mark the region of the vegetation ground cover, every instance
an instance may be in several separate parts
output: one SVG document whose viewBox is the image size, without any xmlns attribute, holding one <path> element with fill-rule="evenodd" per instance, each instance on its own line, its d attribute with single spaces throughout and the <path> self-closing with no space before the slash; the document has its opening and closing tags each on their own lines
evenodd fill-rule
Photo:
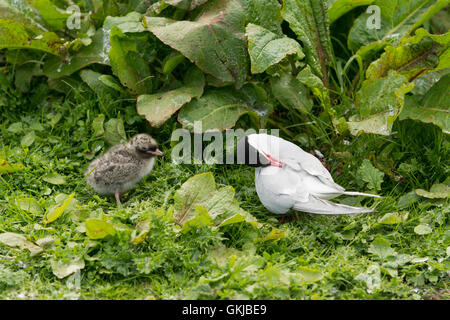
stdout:
<svg viewBox="0 0 450 320">
<path fill-rule="evenodd" d="M 75 1 L 83 13 L 80 28 L 67 28 L 66 1 L 0 1 L 0 127 L 0 298 L 10 299 L 448 299 L 450 259 L 449 196 L 448 89 L 448 1 L 411 1 L 409 6 L 383 1 L 267 1 L 263 7 L 260 1 L 187 1 L 143 2 Z M 170 156 L 172 148 L 171 133 L 178 128 L 192 129 L 189 125 L 199 118 L 205 119 L 203 129 L 220 128 L 277 128 L 281 136 L 316 154 L 318 149 L 336 182 L 347 189 L 381 194 L 384 198 L 340 197 L 337 202 L 375 207 L 376 212 L 352 216 L 326 216 L 295 213 L 283 223 L 261 205 L 254 188 L 254 168 L 233 164 L 174 164 Z M 83 174 L 88 162 L 116 144 L 140 132 L 148 132 L 157 139 L 166 157 L 159 158 L 151 175 L 122 197 L 123 206 L 117 206 L 113 197 L 98 196 L 86 185 Z M 214 204 L 204 200 L 180 223 L 179 209 L 186 203 L 192 186 L 221 200 Z M 382 28 L 367 32 L 368 7 L 371 3 L 380 6 Z M 202 56 L 198 48 L 208 51 L 219 46 L 222 54 Z"/>
</svg>

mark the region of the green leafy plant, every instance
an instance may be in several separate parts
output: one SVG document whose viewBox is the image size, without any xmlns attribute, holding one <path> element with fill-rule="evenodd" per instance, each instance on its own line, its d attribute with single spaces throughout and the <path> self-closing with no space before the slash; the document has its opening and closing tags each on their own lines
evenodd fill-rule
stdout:
<svg viewBox="0 0 450 320">
<path fill-rule="evenodd" d="M 168 0 L 132 1 L 0 0 L 0 297 L 6 299 L 296 299 L 400 299 L 449 298 L 448 273 L 450 268 L 449 195 L 449 65 L 448 0 Z M 338 183 L 349 190 L 376 192 L 384 197 L 376 202 L 375 213 L 355 216 L 321 216 L 298 213 L 290 219 L 272 215 L 262 206 L 254 189 L 254 169 L 239 165 L 174 165 L 170 158 L 172 132 L 180 127 L 193 131 L 195 121 L 202 121 L 202 131 L 221 131 L 232 128 L 280 129 L 280 135 L 319 157 Z M 151 175 L 123 196 L 124 206 L 117 208 L 113 199 L 94 194 L 85 184 L 83 174 L 88 162 L 111 146 L 122 142 L 138 132 L 150 132 L 167 156 L 158 159 Z M 342 197 L 335 200 L 352 206 L 371 200 L 360 197 Z"/>
<path fill-rule="evenodd" d="M 277 1 L 241 0 L 225 1 L 221 0 L 196 2 L 182 1 L 155 2 L 147 8 L 122 3 L 114 7 L 100 3 L 84 9 L 93 9 L 92 18 L 82 13 L 79 28 L 69 29 L 65 24 L 69 16 L 60 5 L 49 0 L 29 2 L 39 14 L 28 14 L 19 19 L 19 12 L 25 3 L 5 1 L 5 12 L 0 33 L 0 48 L 5 48 L 6 60 L 16 66 L 15 75 L 21 90 L 27 91 L 28 87 L 20 79 L 26 71 L 29 77 L 44 75 L 54 83 L 67 81 L 67 76 L 76 79 L 76 73 L 96 92 L 111 90 L 136 100 L 138 113 L 144 115 L 152 126 L 159 127 L 181 109 L 179 119 L 182 125 L 192 130 L 187 123 L 194 119 L 202 119 L 209 123 L 202 130 L 216 129 L 221 130 L 233 127 L 241 116 L 254 109 L 276 111 L 277 103 L 289 110 L 296 109 L 302 112 L 297 121 L 306 116 L 313 119 L 321 109 L 327 113 L 329 123 L 334 129 L 330 134 L 343 134 L 348 129 L 354 136 L 361 132 L 390 135 L 396 118 L 421 119 L 426 109 L 415 107 L 408 93 L 430 73 L 435 75 L 448 69 L 448 35 L 433 35 L 420 27 L 444 7 L 448 1 L 419 1 L 407 6 L 396 2 L 376 1 L 307 1 L 285 0 L 282 5 Z M 370 3 L 380 9 L 380 27 L 373 30 L 368 27 L 369 13 L 360 14 L 349 31 L 347 48 L 343 51 L 333 43 L 333 28 L 339 19 Z M 245 101 L 221 100 L 222 95 L 238 95 L 231 87 L 241 90 L 250 84 L 257 88 L 258 94 L 248 91 Z M 448 114 L 444 103 L 432 122 L 446 130 Z M 311 93 L 318 98 L 320 108 L 312 110 Z M 94 64 L 109 66 L 109 72 L 94 72 L 91 68 L 99 70 Z M 225 110 L 230 122 L 220 123 L 210 117 L 221 118 Z M 359 63 L 358 73 L 351 72 L 355 61 Z M 348 109 L 351 101 L 346 97 L 352 97 L 356 110 Z M 14 58 L 19 49 L 30 49 L 20 53 L 20 59 Z M 40 54 L 40 58 L 31 60 L 31 54 Z M 282 28 L 283 19 L 288 23 L 288 28 Z M 342 52 L 348 56 L 348 61 L 342 60 Z M 23 141 L 25 145 L 31 142 L 30 137 Z M 42 33 L 46 28 L 52 31 Z"/>
</svg>

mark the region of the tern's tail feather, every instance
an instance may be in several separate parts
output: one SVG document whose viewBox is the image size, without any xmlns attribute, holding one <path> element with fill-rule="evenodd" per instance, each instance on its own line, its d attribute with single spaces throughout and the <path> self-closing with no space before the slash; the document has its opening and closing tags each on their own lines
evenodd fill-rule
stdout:
<svg viewBox="0 0 450 320">
<path fill-rule="evenodd" d="M 292 209 L 299 211 L 311 213 L 316 214 L 328 214 L 332 215 L 337 214 L 356 214 L 369 212 L 373 212 L 373 209 L 357 207 L 334 203 L 329 201 L 318 198 L 314 196 L 310 195 L 308 201 L 306 202 L 297 201 L 294 205 Z"/>
<path fill-rule="evenodd" d="M 348 195 L 352 195 L 356 196 L 359 195 L 366 196 L 370 197 L 381 198 L 381 196 L 372 194 L 358 192 L 346 191 L 342 194 Z"/>
</svg>

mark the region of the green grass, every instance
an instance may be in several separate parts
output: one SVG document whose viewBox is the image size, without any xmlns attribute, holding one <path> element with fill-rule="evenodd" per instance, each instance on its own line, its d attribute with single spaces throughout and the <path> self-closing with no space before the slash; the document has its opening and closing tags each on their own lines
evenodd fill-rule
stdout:
<svg viewBox="0 0 450 320">
<path fill-rule="evenodd" d="M 307 149 L 317 148 L 323 152 L 336 182 L 350 190 L 370 191 L 357 172 L 365 158 L 385 174 L 379 193 L 384 197 L 380 200 L 361 198 L 339 198 L 344 203 L 376 205 L 376 212 L 354 216 L 323 216 L 292 212 L 294 219 L 282 224 L 260 204 L 254 188 L 253 168 L 235 165 L 172 165 L 170 157 L 170 134 L 176 123 L 170 121 L 160 130 L 151 131 L 167 156 L 158 159 L 154 171 L 132 190 L 122 196 L 123 207 L 117 207 L 114 198 L 97 196 L 85 183 L 83 173 L 93 154 L 88 154 L 98 146 L 95 157 L 108 148 L 103 136 L 93 137 L 92 121 L 101 111 L 94 96 L 76 93 L 72 103 L 52 101 L 37 103 L 12 92 L 8 103 L 0 115 L 0 157 L 11 163 L 23 164 L 24 170 L 0 175 L 0 233 L 11 232 L 23 234 L 32 242 L 51 236 L 55 242 L 39 255 L 31 257 L 29 251 L 0 244 L 0 299 L 310 299 L 449 299 L 450 239 L 448 199 L 426 199 L 413 194 L 418 187 L 427 190 L 435 183 L 448 181 L 448 139 L 438 128 L 409 121 L 397 122 L 392 137 L 367 136 L 335 138 L 330 145 L 326 133 Z M 258 219 L 262 226 L 257 229 L 246 223 L 233 224 L 216 230 L 209 227 L 195 228 L 184 235 L 175 231 L 170 209 L 175 191 L 190 177 L 211 170 L 219 186 L 233 185 L 239 205 Z M 100 240 L 89 239 L 83 230 L 85 218 L 108 216 L 120 227 L 116 235 Z M 122 103 L 109 108 L 110 116 L 124 117 L 127 136 L 147 130 L 145 121 L 136 116 L 133 104 Z M 76 204 L 55 221 L 45 226 L 43 219 L 45 210 L 55 204 L 57 195 L 75 193 Z M 56 278 L 52 265 L 70 263 L 77 259 L 84 259 L 85 266 L 82 270 L 63 279 Z M 129 244 L 138 221 L 151 218 L 151 229 L 142 244 Z M 266 236 L 272 228 L 283 229 L 285 236 L 277 240 L 254 242 L 255 238 Z M 396 211 L 407 219 L 393 224 L 381 224 L 380 217 Z M 42 210 L 31 210 L 17 205 L 17 200 L 33 197 Z M 55 185 L 41 179 L 48 173 L 57 173 L 65 177 L 67 183 Z M 420 223 L 431 227 L 431 233 L 421 235 L 413 231 Z M 22 139 L 32 130 L 36 136 L 30 147 Z M 11 130 L 11 124 L 22 122 L 22 130 Z"/>
</svg>

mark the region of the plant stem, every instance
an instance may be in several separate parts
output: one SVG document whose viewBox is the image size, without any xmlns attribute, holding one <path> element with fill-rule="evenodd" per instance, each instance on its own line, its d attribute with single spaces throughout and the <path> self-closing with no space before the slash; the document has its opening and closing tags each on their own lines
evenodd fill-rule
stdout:
<svg viewBox="0 0 450 320">
<path fill-rule="evenodd" d="M 289 54 L 288 59 L 291 65 L 292 70 L 292 74 L 295 78 L 299 72 L 299 71 L 295 64 L 295 60 L 294 60 L 292 55 L 290 55 Z"/>
<path fill-rule="evenodd" d="M 282 126 L 277 122 L 270 118 L 268 118 L 267 122 L 268 122 L 275 126 L 281 130 L 286 134 L 292 138 L 296 137 L 295 136 L 293 133 Z"/>
</svg>

